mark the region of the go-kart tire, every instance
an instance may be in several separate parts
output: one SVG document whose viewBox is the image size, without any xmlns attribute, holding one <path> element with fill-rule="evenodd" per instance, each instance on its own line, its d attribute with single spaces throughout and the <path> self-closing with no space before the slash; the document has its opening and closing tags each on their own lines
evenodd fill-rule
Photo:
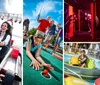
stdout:
<svg viewBox="0 0 100 85">
<path fill-rule="evenodd" d="M 14 73 L 12 71 L 8 70 L 5 74 L 5 77 L 3 81 L 2 85 L 12 85 L 14 80 Z"/>
</svg>

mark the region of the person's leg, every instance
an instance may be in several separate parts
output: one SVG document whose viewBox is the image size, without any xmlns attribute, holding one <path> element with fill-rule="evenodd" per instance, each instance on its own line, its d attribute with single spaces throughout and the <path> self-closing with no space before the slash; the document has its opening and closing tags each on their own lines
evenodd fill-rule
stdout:
<svg viewBox="0 0 100 85">
<path fill-rule="evenodd" d="M 49 34 L 48 34 L 43 43 L 43 48 L 46 49 L 47 47 L 48 42 Z"/>
<path fill-rule="evenodd" d="M 51 35 L 48 34 L 44 42 L 47 43 L 49 42 Z"/>
<path fill-rule="evenodd" d="M 56 52 L 59 46 L 58 45 L 57 43 L 54 48 L 53 53 L 57 53 Z"/>
<path fill-rule="evenodd" d="M 50 42 L 53 37 L 53 35 L 49 35 L 47 43 L 50 44 Z"/>
<path fill-rule="evenodd" d="M 58 49 L 61 42 L 62 42 L 62 38 L 60 37 L 59 37 L 54 48 L 54 52 L 53 50 L 54 54 Z"/>
<path fill-rule="evenodd" d="M 44 49 L 46 49 L 50 43 L 51 38 L 52 40 L 53 35 L 47 35 L 46 39 L 44 43 L 45 47 L 44 45 Z"/>
<path fill-rule="evenodd" d="M 36 34 L 41 34 L 43 37 L 45 34 L 45 33 L 38 30 L 37 29 Z"/>
<path fill-rule="evenodd" d="M 86 67 L 86 64 L 84 62 L 81 66 L 82 68 Z"/>
<path fill-rule="evenodd" d="M 63 57 L 58 55 L 54 53 L 52 53 L 52 57 L 53 56 L 58 59 L 62 61 L 63 61 Z"/>
</svg>

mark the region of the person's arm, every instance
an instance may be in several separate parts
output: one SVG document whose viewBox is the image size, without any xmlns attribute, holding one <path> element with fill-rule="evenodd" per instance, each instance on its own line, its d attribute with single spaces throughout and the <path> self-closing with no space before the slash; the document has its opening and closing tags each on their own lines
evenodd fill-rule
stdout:
<svg viewBox="0 0 100 85">
<path fill-rule="evenodd" d="M 9 43 L 10 39 L 11 36 L 9 35 L 8 34 L 5 40 L 0 42 L 0 46 L 5 46 Z"/>
<path fill-rule="evenodd" d="M 39 13 L 37 20 L 38 24 L 40 21 L 40 15 Z"/>
<path fill-rule="evenodd" d="M 79 55 L 78 59 L 81 64 L 81 60 Z"/>
<path fill-rule="evenodd" d="M 61 31 L 61 29 L 60 29 L 57 35 L 56 40 L 57 40 Z"/>
<path fill-rule="evenodd" d="M 40 49 L 39 47 L 36 53 L 36 58 L 43 66 L 45 63 L 40 56 L 41 47 Z"/>
<path fill-rule="evenodd" d="M 87 60 L 86 56 L 83 60 L 80 61 L 83 62 Z"/>
<path fill-rule="evenodd" d="M 4 46 L 4 42 L 0 42 L 0 46 Z"/>
<path fill-rule="evenodd" d="M 87 56 L 86 56 L 82 59 L 81 60 L 79 56 L 79 61 L 82 63 L 87 60 Z"/>
<path fill-rule="evenodd" d="M 34 69 L 39 70 L 40 66 L 40 64 L 34 57 L 31 53 L 30 51 L 31 45 L 29 41 L 27 43 L 26 50 L 26 54 L 32 61 L 33 62 L 29 65 L 32 66 L 33 64 L 33 68 L 36 68 Z"/>
<path fill-rule="evenodd" d="M 40 49 L 39 47 L 36 53 L 36 58 L 42 65 L 43 66 L 47 68 L 49 70 L 53 70 L 53 66 L 52 68 L 51 65 L 44 62 L 42 58 L 40 56 L 41 47 Z"/>
<path fill-rule="evenodd" d="M 31 45 L 30 42 L 27 42 L 26 51 L 27 56 L 32 60 L 36 60 L 35 59 L 31 53 L 30 50 Z"/>
</svg>

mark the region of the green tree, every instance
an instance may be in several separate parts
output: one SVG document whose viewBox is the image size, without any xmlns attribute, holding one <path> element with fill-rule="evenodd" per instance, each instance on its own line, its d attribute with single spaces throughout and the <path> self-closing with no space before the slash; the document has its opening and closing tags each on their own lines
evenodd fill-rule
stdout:
<svg viewBox="0 0 100 85">
<path fill-rule="evenodd" d="M 37 30 L 36 28 L 32 28 L 31 31 L 30 29 L 28 34 L 31 35 L 35 35 L 35 34 Z"/>
</svg>

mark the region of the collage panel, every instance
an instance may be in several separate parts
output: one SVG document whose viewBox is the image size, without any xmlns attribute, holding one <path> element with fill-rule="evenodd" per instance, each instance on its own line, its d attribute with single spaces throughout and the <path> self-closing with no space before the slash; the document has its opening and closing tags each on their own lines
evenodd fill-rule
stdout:
<svg viewBox="0 0 100 85">
<path fill-rule="evenodd" d="M 99 85 L 100 81 L 100 43 L 64 43 L 64 85 Z"/>
<path fill-rule="evenodd" d="M 29 0 L 24 0 L 24 6 L 23 13 L 24 11 L 23 18 L 24 16 L 23 27 L 23 64 L 23 85 L 59 85 L 63 85 L 63 4 L 63 0 L 31 0 L 29 3 Z"/>
<path fill-rule="evenodd" d="M 22 11 L 23 10 L 22 7 L 23 7 L 22 2 L 24 1 L 20 0 L 17 0 L 17 3 L 16 0 L 0 0 L 0 85 L 22 85 L 22 55 L 23 57 L 22 53 L 22 49 L 23 45 L 22 47 L 23 42 L 22 38 L 23 34 L 22 31 L 23 33 L 22 20 L 22 14 L 23 16 Z M 16 5 L 19 4 L 19 7 Z"/>
<path fill-rule="evenodd" d="M 100 85 L 100 9 L 99 11 L 100 5 L 100 0 L 0 0 L 0 85 Z"/>
<path fill-rule="evenodd" d="M 100 32 L 100 10 L 99 12 L 100 6 L 100 0 L 64 0 L 64 41 L 67 42 L 99 42 L 100 40 L 100 34 L 99 36 Z"/>
</svg>

